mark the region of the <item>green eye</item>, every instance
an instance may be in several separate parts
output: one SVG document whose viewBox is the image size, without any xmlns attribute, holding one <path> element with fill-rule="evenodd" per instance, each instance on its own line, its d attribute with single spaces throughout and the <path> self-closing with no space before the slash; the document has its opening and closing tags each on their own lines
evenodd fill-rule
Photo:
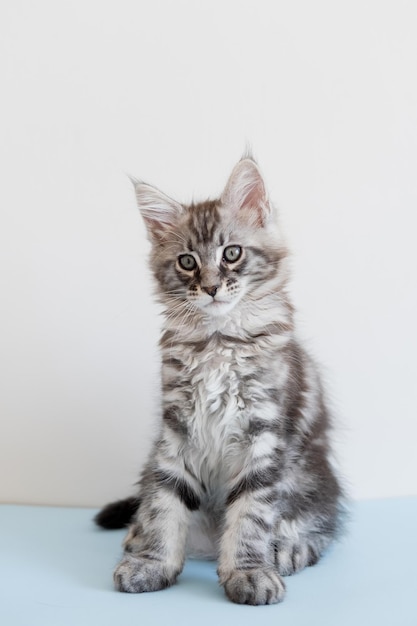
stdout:
<svg viewBox="0 0 417 626">
<path fill-rule="evenodd" d="M 237 261 L 241 256 L 242 252 L 242 248 L 239 246 L 235 245 L 231 245 L 226 247 L 223 252 L 223 258 L 226 262 L 233 263 Z"/>
<path fill-rule="evenodd" d="M 195 258 L 190 254 L 184 254 L 180 256 L 179 255 L 178 260 L 179 264 L 181 268 L 187 271 L 191 271 L 195 269 L 197 265 Z"/>
</svg>

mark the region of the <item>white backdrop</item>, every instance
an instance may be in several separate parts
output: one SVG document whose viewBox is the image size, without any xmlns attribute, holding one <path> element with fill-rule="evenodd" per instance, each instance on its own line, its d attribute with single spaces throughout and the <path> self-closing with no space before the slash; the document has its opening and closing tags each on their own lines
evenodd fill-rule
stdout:
<svg viewBox="0 0 417 626">
<path fill-rule="evenodd" d="M 416 224 L 417 194 L 417 4 L 401 0 L 299 1 L 192 0 L 106 1 L 3 0 L 0 23 L 1 107 L 0 358 L 0 502 L 97 505 L 128 494 L 151 442 L 158 399 L 158 318 L 145 261 L 148 248 L 127 172 L 154 184 L 181 201 L 217 195 L 249 140 L 277 205 L 294 254 L 294 298 L 299 312 L 300 332 L 323 365 L 337 417 L 336 441 L 341 467 L 354 498 L 417 494 L 417 365 Z"/>
</svg>

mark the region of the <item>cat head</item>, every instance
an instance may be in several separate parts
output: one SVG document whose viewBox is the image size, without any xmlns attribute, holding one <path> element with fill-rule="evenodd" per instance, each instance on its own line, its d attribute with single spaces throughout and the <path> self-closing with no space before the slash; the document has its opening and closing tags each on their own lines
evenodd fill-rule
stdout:
<svg viewBox="0 0 417 626">
<path fill-rule="evenodd" d="M 234 168 L 223 193 L 219 199 L 188 205 L 183 205 L 170 198 L 152 186 L 141 182 L 135 182 L 136 199 L 147 228 L 148 236 L 152 244 L 151 267 L 158 284 L 160 297 L 169 310 L 183 307 L 189 311 L 197 311 L 210 318 L 228 315 L 238 304 L 261 295 L 267 284 L 278 280 L 280 276 L 280 264 L 286 252 L 281 240 L 275 217 L 275 212 L 269 200 L 263 179 L 255 162 L 249 158 L 244 158 Z"/>
</svg>

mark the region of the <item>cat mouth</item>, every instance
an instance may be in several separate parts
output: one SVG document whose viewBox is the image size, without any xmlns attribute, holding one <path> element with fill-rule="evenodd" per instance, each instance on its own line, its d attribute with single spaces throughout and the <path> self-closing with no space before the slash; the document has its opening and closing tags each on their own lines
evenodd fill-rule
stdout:
<svg viewBox="0 0 417 626">
<path fill-rule="evenodd" d="M 213 298 L 206 306 L 219 305 L 226 304 L 227 302 Z"/>
<path fill-rule="evenodd" d="M 203 310 L 213 315 L 220 315 L 229 311 L 234 305 L 234 301 L 224 300 L 220 300 L 213 298 L 211 301 L 204 305 Z"/>
</svg>

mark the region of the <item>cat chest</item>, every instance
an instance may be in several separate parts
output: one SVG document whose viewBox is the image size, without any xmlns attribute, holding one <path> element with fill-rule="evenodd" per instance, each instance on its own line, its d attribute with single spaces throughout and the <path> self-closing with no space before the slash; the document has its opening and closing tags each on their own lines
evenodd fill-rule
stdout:
<svg viewBox="0 0 417 626">
<path fill-rule="evenodd" d="M 217 490 L 227 477 L 238 472 L 241 464 L 247 423 L 247 403 L 238 370 L 231 361 L 220 354 L 196 369 L 190 380 L 192 397 L 186 419 L 188 430 L 188 459 L 195 475 L 201 479 L 208 489 L 213 488 Z"/>
<path fill-rule="evenodd" d="M 179 371 L 165 372 L 165 381 L 169 381 L 165 387 L 167 391 L 163 398 L 166 404 L 179 406 L 182 421 L 187 431 L 188 450 L 195 453 L 203 461 L 212 465 L 224 461 L 226 455 L 239 454 L 246 430 L 251 401 L 244 385 L 245 367 L 235 350 L 225 347 L 215 346 L 197 354 L 182 352 L 182 366 Z"/>
<path fill-rule="evenodd" d="M 234 361 L 232 351 L 224 349 L 213 354 L 206 361 L 199 364 L 191 374 L 189 383 L 192 394 L 191 410 L 197 417 L 212 416 L 212 419 L 236 416 L 245 406 L 245 402 L 240 373 Z"/>
</svg>

